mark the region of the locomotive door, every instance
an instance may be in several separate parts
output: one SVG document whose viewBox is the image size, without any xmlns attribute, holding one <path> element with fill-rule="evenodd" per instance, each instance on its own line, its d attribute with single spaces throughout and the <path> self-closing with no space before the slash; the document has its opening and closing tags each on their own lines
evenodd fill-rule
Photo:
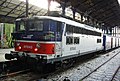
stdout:
<svg viewBox="0 0 120 81">
<path fill-rule="evenodd" d="M 64 23 L 60 22 L 57 21 L 57 26 L 55 38 L 55 45 L 56 57 L 58 57 L 62 56 L 62 36 L 64 28 Z"/>
<path fill-rule="evenodd" d="M 75 54 L 76 52 L 76 47 L 73 40 L 74 40 L 73 31 L 74 26 L 67 24 L 66 25 L 64 29 L 64 33 L 62 39 L 62 47 L 63 51 L 62 49 L 63 56 L 70 56 L 71 54 L 71 56 Z"/>
</svg>

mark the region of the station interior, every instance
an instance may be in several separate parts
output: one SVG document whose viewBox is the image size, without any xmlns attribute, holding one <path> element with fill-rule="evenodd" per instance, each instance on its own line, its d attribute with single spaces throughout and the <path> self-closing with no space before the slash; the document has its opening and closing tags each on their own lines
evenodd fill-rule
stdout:
<svg viewBox="0 0 120 81">
<path fill-rule="evenodd" d="M 53 15 L 58 16 L 60 13 L 60 16 L 64 17 L 82 24 L 88 25 L 94 28 L 102 31 L 102 35 L 103 34 L 115 37 L 120 38 L 120 0 L 0 0 L 0 62 L 2 62 L 9 61 L 5 59 L 5 55 L 6 53 L 10 53 L 10 51 L 13 51 L 15 47 L 14 43 L 15 39 L 14 40 L 12 34 L 13 32 L 14 34 L 16 25 L 15 24 L 16 19 L 21 18 L 29 18 L 35 16 L 48 16 Z M 80 80 L 81 78 L 78 80 L 74 78 L 71 79 L 73 80 L 55 80 L 58 81 L 98 81 L 120 81 L 120 75 L 119 77 L 120 71 L 120 58 L 115 68 L 117 69 L 119 66 L 118 75 L 116 74 L 118 78 L 110 80 L 108 76 L 108 79 L 90 79 Z M 119 51 L 120 51 L 120 48 L 118 47 L 117 47 L 114 52 Z M 76 75 L 76 77 L 80 77 L 81 76 Z M 119 59 L 120 57 L 120 52 L 119 54 Z M 48 81 L 50 80 L 46 80 L 44 81 Z M 113 53 L 113 52 L 114 51 L 110 52 Z M 114 71 L 113 73 L 115 73 Z M 64 73 L 63 75 L 65 75 Z M 99 77 L 98 75 L 97 77 Z M 41 79 L 40 81 L 42 81 Z M 52 81 L 51 79 L 50 81 Z M 107 77 L 107 74 L 106 75 Z"/>
</svg>

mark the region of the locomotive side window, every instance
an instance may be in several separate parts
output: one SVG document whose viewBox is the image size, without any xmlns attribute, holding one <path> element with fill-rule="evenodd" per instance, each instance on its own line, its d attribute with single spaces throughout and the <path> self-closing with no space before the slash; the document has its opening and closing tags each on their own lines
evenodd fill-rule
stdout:
<svg viewBox="0 0 120 81">
<path fill-rule="evenodd" d="M 93 31 L 86 29 L 74 26 L 66 24 L 66 32 L 71 33 L 76 33 L 88 35 L 99 36 L 101 36 L 101 33 L 94 31 Z"/>
<path fill-rule="evenodd" d="M 67 38 L 66 36 L 66 45 L 73 44 L 73 37 L 68 36 Z"/>
<path fill-rule="evenodd" d="M 81 28 L 77 27 L 74 27 L 74 33 L 78 33 L 81 34 Z"/>
<path fill-rule="evenodd" d="M 101 43 L 101 39 L 97 39 L 97 43 Z"/>
<path fill-rule="evenodd" d="M 22 22 L 20 26 L 20 30 L 25 30 L 25 26 L 23 22 Z"/>
<path fill-rule="evenodd" d="M 74 37 L 74 44 L 79 44 L 79 37 Z"/>
<path fill-rule="evenodd" d="M 16 21 L 16 31 L 25 31 L 26 27 L 25 29 L 25 22 L 21 21 L 22 22 Z"/>
<path fill-rule="evenodd" d="M 71 33 L 73 33 L 73 28 L 75 28 L 71 25 L 66 24 L 66 32 Z"/>
<path fill-rule="evenodd" d="M 69 37 L 66 37 L 66 45 L 70 44 L 69 43 Z"/>
</svg>

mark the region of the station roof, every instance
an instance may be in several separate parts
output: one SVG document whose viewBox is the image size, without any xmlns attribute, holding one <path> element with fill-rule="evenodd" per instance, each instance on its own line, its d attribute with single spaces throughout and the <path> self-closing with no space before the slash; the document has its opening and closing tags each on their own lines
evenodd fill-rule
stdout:
<svg viewBox="0 0 120 81">
<path fill-rule="evenodd" d="M 26 13 L 26 3 L 18 0 L 0 0 L 0 23 L 14 23 L 14 22 L 16 18 L 25 17 Z M 43 9 L 33 5 L 29 4 L 29 9 L 28 7 L 29 11 L 29 16 L 38 15 L 45 15 L 47 12 L 47 10 Z"/>
<path fill-rule="evenodd" d="M 66 1 L 67 3 L 67 5 L 69 5 L 75 8 L 78 12 L 82 12 L 86 14 L 100 22 L 105 23 L 107 26 L 112 27 L 116 26 L 120 26 L 120 7 L 118 1 L 119 0 L 55 0 L 61 3 L 62 1 L 62 3 Z M 14 22 L 16 18 L 24 17 L 26 12 L 26 6 L 25 2 L 24 2 L 17 0 L 0 0 L 0 23 L 12 23 Z M 47 10 L 40 8 L 36 6 L 30 4 L 28 10 L 29 8 L 29 16 L 38 15 L 45 15 L 47 12 Z"/>
<path fill-rule="evenodd" d="M 66 1 L 67 5 L 70 5 L 76 9 L 77 9 L 78 12 L 82 12 L 90 16 L 100 22 L 102 22 L 106 24 L 108 26 L 112 27 L 116 26 L 120 26 L 120 7 L 118 1 L 118 0 L 55 0 L 59 2 L 64 2 Z"/>
</svg>

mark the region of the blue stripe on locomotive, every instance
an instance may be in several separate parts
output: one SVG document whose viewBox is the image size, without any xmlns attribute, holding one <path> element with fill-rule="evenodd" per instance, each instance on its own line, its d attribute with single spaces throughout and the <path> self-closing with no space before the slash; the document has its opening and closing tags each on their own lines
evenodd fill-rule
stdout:
<svg viewBox="0 0 120 81">
<path fill-rule="evenodd" d="M 57 28 L 57 21 L 49 21 L 51 20 L 44 22 L 44 26 L 43 31 L 24 31 L 27 33 L 21 33 L 23 32 L 19 33 L 14 33 L 13 36 L 15 39 L 19 40 L 23 39 L 21 40 L 28 40 L 41 41 L 61 41 L 62 40 L 62 36 L 64 25 L 65 24 L 60 23 L 62 24 L 61 27 L 60 31 L 58 33 Z M 47 33 L 50 32 L 54 33 L 54 35 L 55 37 L 48 40 L 43 38 L 44 37 L 46 33 Z M 28 38 L 28 36 L 30 36 L 31 34 L 31 37 Z"/>
</svg>

